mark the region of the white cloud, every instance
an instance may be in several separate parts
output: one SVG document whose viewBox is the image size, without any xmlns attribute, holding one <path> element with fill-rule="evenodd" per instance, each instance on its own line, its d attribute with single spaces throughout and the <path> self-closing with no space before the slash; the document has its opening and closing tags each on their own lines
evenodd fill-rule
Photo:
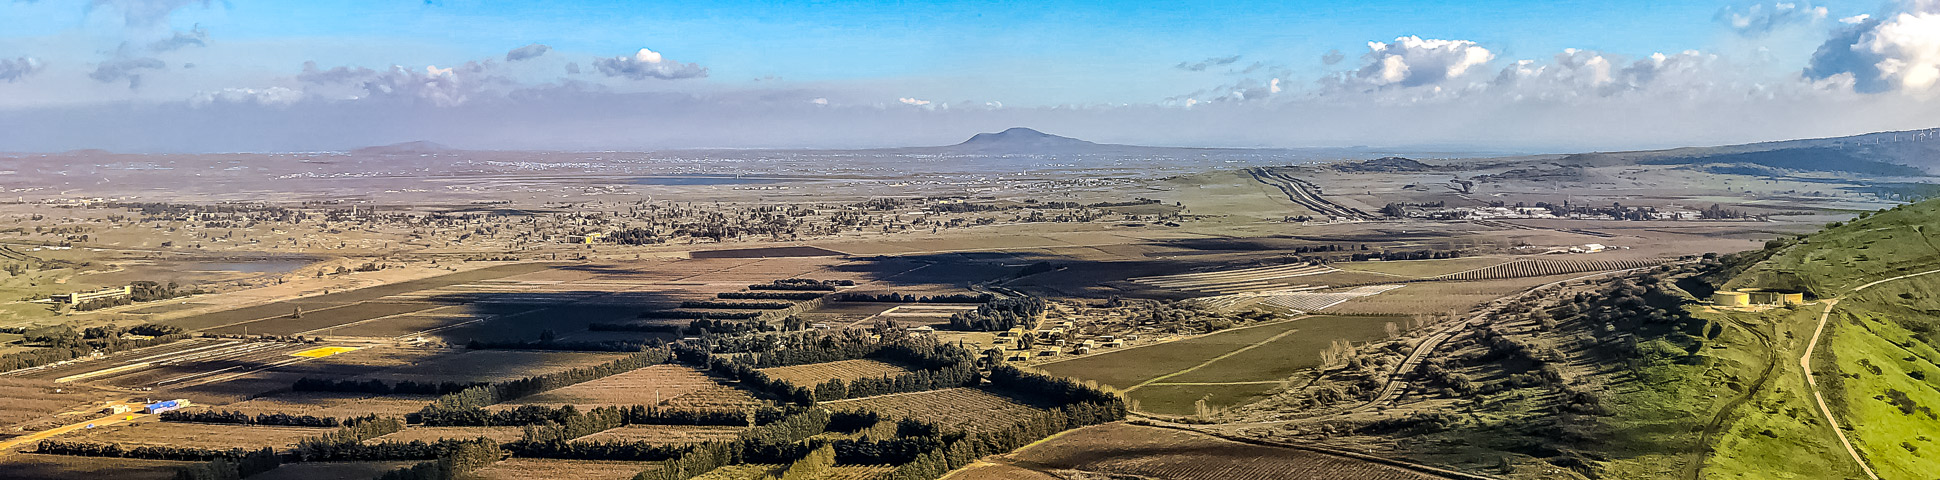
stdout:
<svg viewBox="0 0 1940 480">
<path fill-rule="evenodd" d="M 226 88 L 218 91 L 200 92 L 189 99 L 190 106 L 199 108 L 215 104 L 250 104 L 279 107 L 293 105 L 304 98 L 304 94 L 297 90 L 281 87 L 272 87 L 263 89 L 243 88 Z"/>
<path fill-rule="evenodd" d="M 1460 40 L 1423 39 L 1417 36 L 1398 37 L 1394 42 L 1368 42 L 1368 53 L 1362 56 L 1362 68 L 1344 77 L 1345 83 L 1364 88 L 1409 87 L 1430 86 L 1463 76 L 1473 68 L 1484 65 L 1495 58 L 1494 53 L 1472 41 Z"/>
<path fill-rule="evenodd" d="M 632 55 L 598 59 L 594 61 L 594 66 L 602 73 L 609 77 L 623 77 L 635 80 L 653 79 L 682 79 L 707 77 L 708 69 L 697 64 L 667 60 L 661 53 L 643 47 Z"/>
<path fill-rule="evenodd" d="M 1936 94 L 1940 83 L 1940 0 L 1913 0 L 1899 3 L 1893 11 L 1879 17 L 1855 17 L 1818 48 L 1804 72 L 1807 79 L 1821 82 L 1844 74 L 1850 78 L 1836 83 L 1850 83 L 1852 90 L 1862 93 L 1881 93 L 1891 91 L 1905 91 L 1925 95 Z"/>
<path fill-rule="evenodd" d="M 1839 19 L 1839 22 L 1843 24 L 1853 25 L 1862 23 L 1871 18 L 1871 15 L 1867 14 L 1860 14 L 1853 16 Z"/>
<path fill-rule="evenodd" d="M 906 105 L 921 106 L 926 106 L 931 104 L 931 101 L 918 99 L 916 98 L 904 97 L 898 99 L 899 102 Z"/>
<path fill-rule="evenodd" d="M 822 97 L 818 97 L 811 100 L 808 102 L 817 105 L 828 105 L 830 101 L 826 98 Z"/>
<path fill-rule="evenodd" d="M 1827 17 L 1829 13 L 1828 9 L 1822 6 L 1814 6 L 1808 3 L 1779 2 L 1770 4 L 1753 4 L 1744 8 L 1725 7 L 1713 18 L 1727 25 L 1737 33 L 1747 36 L 1762 36 L 1784 26 L 1814 23 Z"/>
</svg>

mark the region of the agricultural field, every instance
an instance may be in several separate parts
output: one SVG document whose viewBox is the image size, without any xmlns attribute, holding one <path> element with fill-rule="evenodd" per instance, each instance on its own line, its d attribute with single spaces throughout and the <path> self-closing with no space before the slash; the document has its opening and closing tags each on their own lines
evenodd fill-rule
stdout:
<svg viewBox="0 0 1940 480">
<path fill-rule="evenodd" d="M 986 460 L 999 466 L 972 466 L 945 478 L 952 480 L 989 480 L 1030 477 L 1013 475 L 1015 471 L 1001 466 L 1034 470 L 1044 473 L 1072 470 L 1100 475 L 1186 480 L 1208 479 L 1263 480 L 1294 478 L 1323 478 L 1381 480 L 1419 480 L 1444 478 L 1365 461 L 1293 449 L 1236 442 L 1185 431 L 1120 423 L 1113 423 L 1074 430 L 1019 450 L 1011 454 Z"/>
<path fill-rule="evenodd" d="M 684 365 L 655 365 L 636 370 L 558 389 L 500 404 L 498 408 L 510 408 L 523 405 L 543 405 L 548 406 L 573 405 L 583 409 L 602 406 L 661 405 L 712 408 L 737 408 L 755 406 L 764 403 L 745 390 L 726 385 L 703 372 Z"/>
<path fill-rule="evenodd" d="M 235 411 L 250 415 L 280 413 L 326 417 L 348 418 L 372 414 L 400 416 L 418 411 L 436 399 L 435 395 L 373 395 L 358 393 L 334 392 L 281 392 L 270 395 L 218 406 L 191 407 L 192 410 L 222 411 Z"/>
<path fill-rule="evenodd" d="M 1313 312 L 1322 311 L 1353 299 L 1381 294 L 1396 289 L 1404 287 L 1406 285 L 1371 285 L 1351 288 L 1334 292 L 1326 292 L 1314 291 L 1281 293 L 1262 296 L 1259 303 L 1301 312 Z"/>
<path fill-rule="evenodd" d="M 823 403 L 834 410 L 865 409 L 879 412 L 890 418 L 912 418 L 942 425 L 964 428 L 969 431 L 978 431 L 1006 426 L 1015 421 L 1021 416 L 1036 411 L 1036 407 L 1008 396 L 978 388 L 951 388 L 939 390 L 888 395 Z"/>
<path fill-rule="evenodd" d="M 391 471 L 416 465 L 419 461 L 357 461 L 353 462 L 310 462 L 288 463 L 269 471 L 248 477 L 252 480 L 370 480 Z"/>
<path fill-rule="evenodd" d="M 629 442 L 646 442 L 658 445 L 668 445 L 701 443 L 711 441 L 724 441 L 734 439 L 746 427 L 671 425 L 628 425 L 607 430 L 575 439 L 577 441 L 602 442 L 606 441 Z"/>
<path fill-rule="evenodd" d="M 1507 262 L 1511 258 L 1498 256 L 1476 256 L 1445 259 L 1398 260 L 1345 262 L 1334 263 L 1330 265 L 1341 270 L 1375 273 L 1405 278 L 1428 278 L 1485 268 Z"/>
<path fill-rule="evenodd" d="M 1133 282 L 1161 288 L 1224 294 L 1287 288 L 1305 283 L 1303 277 L 1334 272 L 1338 269 L 1323 265 L 1291 264 L 1285 265 L 1149 277 L 1137 277 L 1129 280 Z"/>
<path fill-rule="evenodd" d="M 368 377 L 389 382 L 408 381 L 436 383 L 441 382 L 485 382 L 525 377 L 597 365 L 625 356 L 618 353 L 509 350 L 469 350 L 462 353 L 437 356 L 421 362 L 389 369 Z"/>
<path fill-rule="evenodd" d="M 58 455 L 47 455 L 15 452 L 0 457 L 0 478 L 12 480 L 71 480 L 79 478 L 109 480 L 172 480 L 181 466 L 189 465 L 195 462 L 115 458 L 85 457 Z"/>
<path fill-rule="evenodd" d="M 1614 259 L 1610 260 L 1596 259 L 1519 259 L 1512 261 L 1476 269 L 1432 277 L 1438 280 L 1456 280 L 1461 281 L 1484 280 L 1536 277 L 1576 273 L 1629 269 L 1662 264 L 1663 260 L 1651 259 Z"/>
<path fill-rule="evenodd" d="M 506 443 L 523 438 L 524 428 L 519 426 L 467 427 L 444 427 L 410 426 L 401 431 L 368 440 L 364 443 L 423 441 L 429 443 L 444 439 L 465 440 L 479 438 L 488 438 L 500 443 Z"/>
<path fill-rule="evenodd" d="M 589 480 L 627 480 L 644 471 L 655 468 L 655 463 L 648 462 L 574 460 L 518 458 L 510 458 L 471 472 L 466 477 L 482 480 L 582 479 Z"/>
<path fill-rule="evenodd" d="M 761 369 L 761 371 L 771 377 L 800 385 L 813 385 L 837 378 L 847 381 L 856 379 L 895 376 L 911 371 L 903 366 L 872 359 L 859 359 L 823 363 Z"/>
<path fill-rule="evenodd" d="M 1321 351 L 1336 339 L 1360 343 L 1384 338 L 1385 323 L 1405 321 L 1401 318 L 1358 316 L 1307 316 L 1288 321 L 1232 329 L 1176 341 L 1126 349 L 1037 365 L 1037 369 L 1054 374 L 1095 381 L 1124 391 L 1141 409 L 1155 413 L 1194 414 L 1194 402 L 1204 397 L 1213 406 L 1233 406 L 1272 390 L 1296 371 L 1319 365 Z"/>
<path fill-rule="evenodd" d="M 0 425 L 11 425 L 86 406 L 91 402 L 101 400 L 106 392 L 97 392 L 90 388 L 55 384 L 50 381 L 6 378 L 0 378 Z"/>
<path fill-rule="evenodd" d="M 117 443 L 127 446 L 170 446 L 221 449 L 238 448 L 253 449 L 265 447 L 290 448 L 302 439 L 332 432 L 336 429 L 323 428 L 165 422 L 145 418 L 137 421 L 81 430 L 59 437 L 64 441 L 110 443 Z"/>
</svg>

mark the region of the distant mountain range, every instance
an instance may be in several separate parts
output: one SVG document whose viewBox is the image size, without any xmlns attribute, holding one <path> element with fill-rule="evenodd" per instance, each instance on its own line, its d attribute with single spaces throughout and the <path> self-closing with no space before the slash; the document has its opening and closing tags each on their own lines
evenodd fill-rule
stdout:
<svg viewBox="0 0 1940 480">
<path fill-rule="evenodd" d="M 1794 140 L 1736 145 L 1621 152 L 1604 152 L 1518 157 L 1569 166 L 1662 165 L 1704 165 L 1746 173 L 1790 171 L 1822 171 L 1884 176 L 1921 176 L 1940 175 L 1940 128 L 1828 138 Z M 1281 156 L 1312 159 L 1351 158 L 1376 151 L 1368 149 L 1272 149 L 1168 147 L 1097 143 L 1043 132 L 1018 126 L 998 132 L 980 133 L 954 145 L 846 150 L 795 150 L 829 153 L 845 152 L 953 156 L 1190 156 L 1194 157 Z M 421 155 L 459 151 L 427 140 L 353 149 L 352 155 Z M 1379 171 L 1415 171 L 1430 167 L 1408 159 L 1393 157 L 1363 162 L 1351 168 Z M 749 150 L 720 150 L 724 154 L 743 153 Z"/>
</svg>

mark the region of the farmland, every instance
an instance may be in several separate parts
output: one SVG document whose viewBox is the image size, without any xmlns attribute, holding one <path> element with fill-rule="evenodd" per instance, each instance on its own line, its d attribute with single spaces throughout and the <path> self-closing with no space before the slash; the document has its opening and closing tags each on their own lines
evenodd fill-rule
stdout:
<svg viewBox="0 0 1940 480">
<path fill-rule="evenodd" d="M 415 441 L 436 442 L 442 439 L 466 440 L 476 438 L 487 438 L 500 443 L 518 440 L 523 434 L 523 427 L 439 427 L 414 426 L 399 432 L 375 438 L 366 442 L 411 442 Z"/>
<path fill-rule="evenodd" d="M 1384 465 L 1299 450 L 1241 443 L 1178 430 L 1125 424 L 1107 424 L 1073 431 L 992 461 L 995 465 L 984 467 L 974 466 L 946 478 L 953 480 L 993 480 L 1003 478 L 1029 478 L 1014 475 L 1012 467 L 1047 472 L 1074 470 L 1098 474 L 1181 480 L 1213 478 L 1243 480 L 1261 480 L 1291 478 L 1347 478 L 1377 480 L 1409 480 L 1443 478 Z"/>
<path fill-rule="evenodd" d="M 580 441 L 599 442 L 605 441 L 624 442 L 646 442 L 658 445 L 668 445 L 689 444 L 732 439 L 746 428 L 742 427 L 696 426 L 676 425 L 631 425 L 606 430 L 576 439 Z"/>
<path fill-rule="evenodd" d="M 954 388 L 924 392 L 887 395 L 860 399 L 830 402 L 826 405 L 836 409 L 865 409 L 880 412 L 892 418 L 910 418 L 972 431 L 986 430 L 1008 424 L 1018 416 L 1036 410 L 1033 406 L 1008 396 L 978 388 Z"/>
<path fill-rule="evenodd" d="M 14 453 L 0 457 L 0 478 L 24 480 L 70 480 L 78 478 L 145 480 L 169 480 L 174 478 L 177 468 L 192 462 L 111 458 L 84 457 Z"/>
<path fill-rule="evenodd" d="M 288 448 L 301 439 L 326 433 L 328 429 L 297 427 L 258 426 L 167 422 L 143 420 L 134 422 L 89 429 L 62 438 L 66 440 L 84 442 L 117 443 L 127 445 L 177 446 L 218 449 L 241 448 L 251 449 L 267 447 Z"/>
<path fill-rule="evenodd" d="M 798 383 L 818 383 L 834 378 L 849 380 L 864 378 L 891 376 L 907 373 L 908 369 L 898 365 L 873 359 L 859 359 L 794 366 L 769 368 L 761 371 L 772 377 Z"/>
<path fill-rule="evenodd" d="M 563 478 L 597 480 L 621 480 L 630 479 L 641 472 L 653 468 L 651 463 L 642 462 L 570 460 L 513 458 L 501 461 L 471 473 L 472 477 L 482 480 L 526 480 L 546 478 Z"/>
<path fill-rule="evenodd" d="M 748 392 L 726 385 L 693 368 L 679 365 L 656 365 L 524 398 L 504 405 L 510 407 L 521 405 L 573 405 L 583 408 L 619 405 L 661 405 L 709 408 L 737 408 L 758 405 L 762 403 Z"/>
</svg>

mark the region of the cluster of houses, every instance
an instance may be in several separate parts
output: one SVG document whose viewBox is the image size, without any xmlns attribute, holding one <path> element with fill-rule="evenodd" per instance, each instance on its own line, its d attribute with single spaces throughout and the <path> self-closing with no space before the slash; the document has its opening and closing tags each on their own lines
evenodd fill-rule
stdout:
<svg viewBox="0 0 1940 480">
<path fill-rule="evenodd" d="M 1126 342 L 1138 340 L 1138 335 L 1104 335 L 1080 336 L 1070 331 L 1076 328 L 1075 322 L 1068 320 L 1058 321 L 1053 327 L 1033 331 L 1022 328 L 1014 328 L 999 333 L 993 340 L 994 348 L 1004 352 L 1007 361 L 1026 361 L 1036 357 L 1054 357 L 1062 354 L 1085 355 L 1104 348 L 1117 348 L 1125 346 Z M 1033 340 L 1029 346 L 1024 346 L 1024 339 L 1027 335 Z"/>
</svg>

